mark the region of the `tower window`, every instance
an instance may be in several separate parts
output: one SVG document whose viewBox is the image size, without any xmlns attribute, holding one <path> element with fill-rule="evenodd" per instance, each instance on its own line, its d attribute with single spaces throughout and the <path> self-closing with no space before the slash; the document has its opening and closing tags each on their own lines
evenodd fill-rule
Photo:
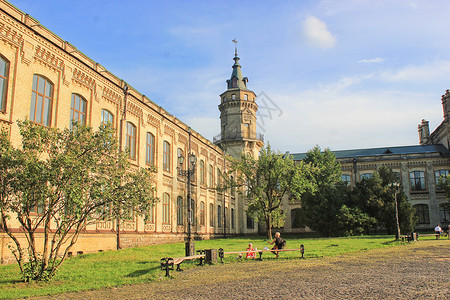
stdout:
<svg viewBox="0 0 450 300">
<path fill-rule="evenodd" d="M 232 94 L 232 100 L 236 100 L 236 95 L 234 94 Z"/>
<path fill-rule="evenodd" d="M 248 100 L 248 95 L 246 93 L 244 96 L 245 101 L 246 100 Z"/>
</svg>

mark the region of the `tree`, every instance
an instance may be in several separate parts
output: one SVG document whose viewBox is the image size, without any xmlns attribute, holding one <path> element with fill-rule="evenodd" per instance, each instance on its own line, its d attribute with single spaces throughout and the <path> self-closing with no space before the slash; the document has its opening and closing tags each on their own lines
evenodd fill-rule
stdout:
<svg viewBox="0 0 450 300">
<path fill-rule="evenodd" d="M 307 226 L 323 235 L 328 236 L 339 235 L 339 211 L 344 202 L 344 199 L 346 187 L 341 184 L 341 171 L 339 163 L 336 160 L 334 153 L 327 149 L 322 152 L 320 147 L 316 146 L 308 152 L 303 160 L 305 164 L 311 164 L 312 175 L 311 178 L 313 186 L 315 186 L 315 190 L 305 192 L 301 199 L 302 208 Z"/>
<path fill-rule="evenodd" d="M 119 152 L 113 130 L 108 126 L 103 126 L 95 133 L 91 128 L 77 124 L 70 130 L 61 130 L 39 126 L 27 120 L 18 123 L 22 140 L 22 147 L 13 147 L 6 133 L 2 132 L 0 138 L 0 227 L 14 241 L 11 247 L 25 281 L 33 280 L 38 281 L 51 278 L 67 257 L 69 251 L 76 242 L 80 232 L 97 219 L 114 219 L 133 209 L 137 214 L 145 215 L 155 200 L 153 196 L 153 169 L 134 169 L 127 160 L 126 153 Z M 10 224 L 14 221 L 18 222 L 23 230 L 23 234 L 11 230 Z M 37 235 L 37 231 L 42 231 L 41 239 Z"/>
<path fill-rule="evenodd" d="M 381 167 L 374 173 L 372 178 L 364 179 L 357 183 L 352 192 L 351 200 L 349 205 L 358 208 L 377 220 L 378 228 L 383 228 L 389 234 L 393 234 L 396 230 L 395 203 L 395 194 L 397 191 L 397 196 L 399 223 L 401 232 L 410 232 L 414 229 L 415 221 L 414 210 L 404 193 L 401 185 L 397 188 L 391 185 L 399 180 L 398 175 L 390 169 L 385 167 Z"/>
<path fill-rule="evenodd" d="M 447 202 L 442 204 L 443 208 L 447 211 L 450 211 L 450 175 L 446 175 L 448 176 L 441 176 L 439 179 L 438 184 L 438 188 L 444 191 L 445 191 L 446 196 L 447 198 Z"/>
<path fill-rule="evenodd" d="M 231 159 L 231 167 L 229 173 L 237 173 L 237 179 L 233 182 L 228 181 L 228 185 L 241 187 L 248 206 L 247 214 L 255 217 L 258 221 L 264 221 L 266 225 L 268 239 L 272 239 L 272 228 L 273 224 L 282 224 L 285 217 L 281 210 L 282 201 L 284 197 L 289 197 L 290 200 L 299 199 L 304 192 L 313 189 L 308 180 L 309 166 L 302 162 L 295 164 L 291 157 L 285 156 L 279 152 L 273 152 L 269 144 L 266 148 L 261 148 L 258 159 L 244 154 L 240 159 Z"/>
</svg>

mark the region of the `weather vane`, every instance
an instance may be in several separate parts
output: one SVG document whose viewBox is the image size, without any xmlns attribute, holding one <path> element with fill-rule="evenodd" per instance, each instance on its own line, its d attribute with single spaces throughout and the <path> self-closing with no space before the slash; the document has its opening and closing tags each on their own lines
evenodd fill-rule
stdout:
<svg viewBox="0 0 450 300">
<path fill-rule="evenodd" d="M 235 37 L 232 41 L 235 45 L 235 54 L 237 57 L 237 43 L 238 43 Z"/>
</svg>

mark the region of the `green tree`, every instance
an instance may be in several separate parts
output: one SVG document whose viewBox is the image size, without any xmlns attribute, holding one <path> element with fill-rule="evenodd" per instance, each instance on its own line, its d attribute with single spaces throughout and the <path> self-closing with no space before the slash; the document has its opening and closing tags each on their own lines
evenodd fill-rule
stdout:
<svg viewBox="0 0 450 300">
<path fill-rule="evenodd" d="M 327 149 L 322 152 L 320 147 L 316 146 L 308 152 L 303 160 L 305 164 L 311 164 L 312 168 L 311 182 L 316 190 L 308 191 L 301 197 L 302 209 L 306 218 L 305 222 L 311 229 L 323 235 L 327 236 L 340 235 L 338 228 L 339 220 L 339 211 L 344 202 L 345 194 L 345 189 L 341 183 L 341 172 L 340 165 L 336 160 L 334 153 Z"/>
<path fill-rule="evenodd" d="M 445 176 L 447 177 L 442 176 L 439 179 L 438 184 L 438 188 L 444 190 L 446 194 L 447 200 L 447 202 L 442 204 L 442 206 L 446 209 L 444 210 L 450 211 L 450 175 Z"/>
<path fill-rule="evenodd" d="M 93 132 L 92 128 L 80 125 L 74 126 L 72 130 L 61 130 L 34 125 L 31 121 L 18 122 L 22 141 L 21 147 L 12 147 L 6 132 L 1 132 L 0 140 L 0 227 L 13 241 L 11 247 L 25 281 L 38 281 L 51 278 L 67 257 L 69 251 L 76 242 L 81 231 L 88 225 L 98 219 L 108 219 L 119 218 L 128 211 L 133 210 L 138 214 L 145 215 L 155 200 L 153 196 L 153 169 L 140 169 L 132 167 L 127 160 L 126 153 L 119 152 L 117 142 L 114 138 L 114 131 L 108 126 L 102 126 L 99 131 Z M 18 233 L 10 229 L 11 221 L 17 221 L 23 229 L 23 233 Z M 38 238 L 37 231 L 43 231 Z"/>
<path fill-rule="evenodd" d="M 231 166 L 230 173 L 236 173 L 237 175 L 235 182 L 228 182 L 228 185 L 234 185 L 242 188 L 244 196 L 248 205 L 248 214 L 254 217 L 259 221 L 264 221 L 266 225 L 268 239 L 272 239 L 272 228 L 274 224 L 282 225 L 285 217 L 281 210 L 282 201 L 285 197 L 289 197 L 290 201 L 300 198 L 305 191 L 314 189 L 308 178 L 309 172 L 309 166 L 302 162 L 295 164 L 292 158 L 281 153 L 272 151 L 270 145 L 260 150 L 259 158 L 254 158 L 245 154 L 239 159 L 231 159 Z"/>
<path fill-rule="evenodd" d="M 410 232 L 414 229 L 415 223 L 414 209 L 408 201 L 401 185 L 397 188 L 392 184 L 400 181 L 397 174 L 390 169 L 385 167 L 381 167 L 374 174 L 372 178 L 364 179 L 357 183 L 352 193 L 350 206 L 358 208 L 377 220 L 377 227 L 383 229 L 389 234 L 396 232 L 395 199 L 395 193 L 397 193 L 397 199 L 399 220 L 400 232 Z"/>
</svg>

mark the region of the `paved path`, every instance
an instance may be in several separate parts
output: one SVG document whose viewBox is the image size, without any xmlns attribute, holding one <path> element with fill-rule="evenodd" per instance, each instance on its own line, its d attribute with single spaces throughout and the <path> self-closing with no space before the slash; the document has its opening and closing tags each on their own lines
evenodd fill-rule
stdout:
<svg viewBox="0 0 450 300">
<path fill-rule="evenodd" d="M 148 299 L 156 297 L 160 299 L 327 299 L 450 299 L 450 241 L 422 241 L 403 246 L 368 251 L 363 253 L 351 254 L 339 257 L 299 260 L 273 260 L 245 262 L 233 264 L 199 267 L 175 274 L 175 278 L 159 282 L 101 290 L 59 295 L 57 299 Z"/>
</svg>

